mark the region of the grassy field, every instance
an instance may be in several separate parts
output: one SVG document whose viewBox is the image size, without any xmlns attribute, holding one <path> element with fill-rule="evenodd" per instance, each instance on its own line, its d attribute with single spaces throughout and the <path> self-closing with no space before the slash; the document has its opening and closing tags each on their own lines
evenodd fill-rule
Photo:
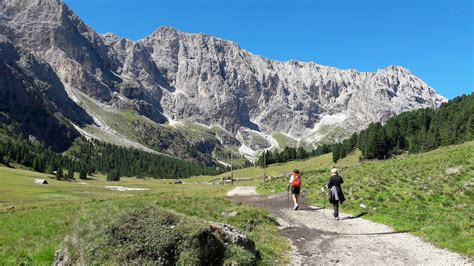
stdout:
<svg viewBox="0 0 474 266">
<path fill-rule="evenodd" d="M 0 264 L 51 264 L 55 250 L 64 238 L 77 227 L 77 220 L 89 221 L 109 209 L 134 208 L 151 205 L 176 212 L 203 221 L 215 221 L 229 223 L 245 231 L 257 244 L 258 249 L 262 252 L 262 264 L 282 263 L 286 261 L 283 255 L 288 251 L 288 242 L 278 235 L 276 225 L 265 211 L 231 203 L 224 196 L 230 185 L 205 185 L 198 182 L 207 182 L 217 177 L 202 176 L 185 179 L 183 184 L 175 185 L 172 180 L 145 180 L 133 178 L 124 178 L 119 182 L 107 182 L 100 174 L 93 180 L 70 182 L 56 181 L 46 175 L 26 170 L 0 167 Z M 375 161 L 359 162 L 359 152 L 354 153 L 335 164 L 331 160 L 331 154 L 305 160 L 271 165 L 267 168 L 267 176 L 279 177 L 262 185 L 263 168 L 253 167 L 234 171 L 234 177 L 252 177 L 253 181 L 238 183 L 234 185 L 257 185 L 260 193 L 285 192 L 288 174 L 294 169 L 303 171 L 303 189 L 310 204 L 327 207 L 324 187 L 329 176 L 330 167 L 338 167 L 345 180 L 343 189 L 348 200 L 342 207 L 342 211 L 354 214 L 367 212 L 364 218 L 391 225 L 398 230 L 406 230 L 424 238 L 439 246 L 473 257 L 474 235 L 473 213 L 474 199 L 472 188 L 474 181 L 474 141 L 460 145 L 445 147 L 428 153 L 411 155 L 405 154 L 386 161 Z M 146 188 L 150 191 L 111 191 L 104 189 L 106 185 Z M 32 185 L 32 178 L 47 178 L 49 185 Z M 239 214 L 235 217 L 227 218 L 221 216 L 221 212 L 237 210 Z M 230 175 L 226 172 L 216 178 Z"/>
<path fill-rule="evenodd" d="M 360 163 L 358 158 L 360 154 L 356 152 L 335 164 L 332 164 L 330 154 L 300 162 L 291 162 L 286 164 L 270 166 L 267 171 L 271 174 L 288 172 L 295 167 L 303 171 L 303 190 L 307 192 L 306 199 L 310 204 L 329 207 L 326 199 L 326 191 L 324 187 L 329 177 L 330 168 L 334 166 L 339 168 L 344 179 L 343 190 L 348 201 L 342 205 L 342 210 L 353 214 L 368 213 L 363 217 L 374 221 L 391 225 L 396 229 L 402 231 L 409 231 L 430 241 L 435 244 L 474 258 L 474 195 L 473 191 L 474 181 L 474 141 L 460 145 L 447 147 L 426 153 L 410 155 L 406 154 L 386 161 L 369 161 Z M 284 192 L 286 188 L 287 179 L 278 179 L 259 186 L 258 190 L 262 193 Z M 248 176 L 260 177 L 262 169 L 244 169 L 241 173 Z"/>
<path fill-rule="evenodd" d="M 201 221 L 201 226 L 208 221 L 228 223 L 240 228 L 254 241 L 262 255 L 261 264 L 269 264 L 286 261 L 285 255 L 289 249 L 289 243 L 278 234 L 277 226 L 266 211 L 232 203 L 224 197 L 225 193 L 232 186 L 219 186 L 192 184 L 203 179 L 203 177 L 184 180 L 185 184 L 174 184 L 174 180 L 147 180 L 132 178 L 123 178 L 118 182 L 109 182 L 101 175 L 94 176 L 94 180 L 80 180 L 73 182 L 57 181 L 44 174 L 25 170 L 0 167 L 0 265 L 28 264 L 33 265 L 50 265 L 53 259 L 55 250 L 67 235 L 74 231 L 79 221 L 83 223 L 96 219 L 112 216 L 119 213 L 111 210 L 138 209 L 148 206 L 163 208 Z M 148 191 L 111 191 L 104 188 L 109 185 L 142 188 L 148 188 Z M 32 183 L 33 178 L 46 178 L 49 185 L 37 185 Z M 239 215 L 227 218 L 220 215 L 224 212 L 237 211 Z M 243 261 L 238 252 L 232 259 Z"/>
<path fill-rule="evenodd" d="M 289 147 L 296 147 L 298 143 L 298 141 L 282 133 L 278 132 L 276 134 L 275 132 L 272 136 L 277 142 L 279 146 L 280 147 L 284 147 L 288 146 Z"/>
</svg>

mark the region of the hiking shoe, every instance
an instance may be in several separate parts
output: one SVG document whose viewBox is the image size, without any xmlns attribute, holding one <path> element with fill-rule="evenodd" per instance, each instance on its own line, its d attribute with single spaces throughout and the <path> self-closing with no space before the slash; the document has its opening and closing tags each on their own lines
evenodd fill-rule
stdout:
<svg viewBox="0 0 474 266">
<path fill-rule="evenodd" d="M 295 205 L 294 209 L 295 211 L 298 210 L 299 206 L 298 204 L 296 205 Z"/>
</svg>

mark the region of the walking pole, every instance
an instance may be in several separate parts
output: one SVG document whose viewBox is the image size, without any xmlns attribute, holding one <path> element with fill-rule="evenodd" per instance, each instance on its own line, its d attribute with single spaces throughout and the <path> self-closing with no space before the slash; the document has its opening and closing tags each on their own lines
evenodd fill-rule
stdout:
<svg viewBox="0 0 474 266">
<path fill-rule="evenodd" d="M 323 206 L 323 213 L 325 209 L 326 202 L 328 199 L 328 193 L 325 187 L 324 186 L 325 198 L 324 200 L 323 203 L 324 201 Z"/>
<path fill-rule="evenodd" d="M 288 184 L 287 189 L 287 207 L 290 208 L 290 204 L 289 191 L 290 188 Z"/>
</svg>

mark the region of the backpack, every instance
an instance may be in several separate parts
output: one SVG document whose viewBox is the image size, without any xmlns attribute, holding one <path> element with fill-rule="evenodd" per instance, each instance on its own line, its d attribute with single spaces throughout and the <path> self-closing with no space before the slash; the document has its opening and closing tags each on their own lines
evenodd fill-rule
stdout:
<svg viewBox="0 0 474 266">
<path fill-rule="evenodd" d="M 301 185 L 301 176 L 298 174 L 293 174 L 294 177 L 292 182 L 292 186 L 295 187 L 300 187 Z"/>
</svg>

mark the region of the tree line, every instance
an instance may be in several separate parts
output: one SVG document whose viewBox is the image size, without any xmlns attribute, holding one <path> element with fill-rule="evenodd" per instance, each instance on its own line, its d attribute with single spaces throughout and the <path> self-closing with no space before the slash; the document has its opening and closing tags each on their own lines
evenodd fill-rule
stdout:
<svg viewBox="0 0 474 266">
<path fill-rule="evenodd" d="M 37 171 L 55 175 L 59 179 L 74 179 L 74 172 L 79 173 L 79 178 L 84 179 L 93 174 L 99 172 L 106 174 L 109 180 L 117 180 L 124 176 L 133 176 L 142 177 L 147 176 L 155 178 L 183 178 L 195 175 L 213 175 L 221 173 L 216 169 L 197 164 L 160 154 L 154 154 L 132 148 L 121 147 L 95 140 L 89 141 L 83 138 L 77 140 L 71 149 L 63 154 L 56 153 L 39 141 L 29 139 L 23 136 L 18 136 L 0 141 L 0 163 L 8 165 L 13 162 L 29 167 Z"/>
<path fill-rule="evenodd" d="M 267 150 L 261 153 L 257 160 L 256 165 L 263 167 L 266 165 L 277 163 L 282 163 L 298 159 L 308 159 L 306 158 L 317 156 L 331 152 L 331 145 L 327 144 L 318 147 L 314 149 L 309 152 L 302 147 L 294 148 L 296 147 L 290 147 L 286 146 L 282 151 L 273 151 Z"/>
<path fill-rule="evenodd" d="M 432 150 L 442 146 L 457 144 L 467 141 L 474 140 L 474 92 L 470 95 L 465 95 L 457 97 L 446 103 L 443 103 L 439 109 L 420 109 L 403 113 L 390 119 L 383 125 L 380 123 L 372 123 L 364 130 L 339 143 L 332 144 L 333 160 L 335 162 L 344 157 L 351 152 L 357 147 L 361 150 L 363 159 L 384 159 L 396 154 L 406 151 L 413 153 L 424 152 Z"/>
</svg>

